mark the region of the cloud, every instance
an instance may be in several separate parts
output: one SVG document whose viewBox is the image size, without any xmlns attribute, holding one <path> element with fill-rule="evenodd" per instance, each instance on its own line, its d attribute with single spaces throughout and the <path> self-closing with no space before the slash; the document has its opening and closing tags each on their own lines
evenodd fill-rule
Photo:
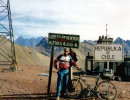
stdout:
<svg viewBox="0 0 130 100">
<path fill-rule="evenodd" d="M 106 29 L 105 24 L 108 24 L 108 34 L 115 39 L 116 38 L 120 36 L 121 38 L 125 39 L 129 39 L 130 35 L 129 36 L 130 30 L 129 28 L 130 24 L 130 7 L 129 5 L 130 1 L 128 0 L 10 0 L 11 6 L 12 16 L 13 22 L 13 26 L 16 33 L 13 34 L 25 35 L 27 34 L 33 36 L 47 36 L 49 32 L 63 33 L 78 34 L 81 36 L 81 40 L 89 39 L 90 40 L 97 40 L 99 35 L 105 35 L 105 31 Z"/>
</svg>

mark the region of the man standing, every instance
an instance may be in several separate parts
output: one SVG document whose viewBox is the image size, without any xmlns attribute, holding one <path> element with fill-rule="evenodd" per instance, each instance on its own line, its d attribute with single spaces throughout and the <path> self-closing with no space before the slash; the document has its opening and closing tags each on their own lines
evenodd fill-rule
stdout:
<svg viewBox="0 0 130 100">
<path fill-rule="evenodd" d="M 62 91 L 63 79 L 65 76 L 65 85 L 67 85 L 69 77 L 69 70 L 70 64 L 71 62 L 73 66 L 79 69 L 80 69 L 74 61 L 71 56 L 70 54 L 69 56 L 69 49 L 65 48 L 64 50 L 64 54 L 58 56 L 54 61 L 54 66 L 56 70 L 58 70 L 57 86 L 57 100 L 59 100 L 61 89 Z M 59 60 L 59 68 L 57 68 L 57 63 Z"/>
</svg>

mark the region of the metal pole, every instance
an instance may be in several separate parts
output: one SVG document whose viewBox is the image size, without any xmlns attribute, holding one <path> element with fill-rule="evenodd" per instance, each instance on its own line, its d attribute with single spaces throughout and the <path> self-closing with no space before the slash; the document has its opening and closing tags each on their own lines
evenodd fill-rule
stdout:
<svg viewBox="0 0 130 100">
<path fill-rule="evenodd" d="M 10 5 L 10 1 L 8 0 L 7 3 L 8 16 L 9 26 L 9 30 L 11 31 L 9 31 L 11 43 L 11 47 L 12 57 L 12 63 L 13 65 L 16 61 L 15 49 L 14 42 L 13 32 L 12 23 L 11 14 Z"/>
<path fill-rule="evenodd" d="M 106 37 L 107 35 L 107 23 L 106 25 Z"/>
<path fill-rule="evenodd" d="M 107 61 L 107 68 L 109 71 L 109 61 Z"/>
<path fill-rule="evenodd" d="M 54 46 L 52 46 L 51 53 L 50 65 L 49 76 L 48 85 L 48 89 L 47 92 L 49 96 L 50 93 L 50 89 L 51 83 L 52 71 L 53 63 L 54 51 Z"/>
</svg>

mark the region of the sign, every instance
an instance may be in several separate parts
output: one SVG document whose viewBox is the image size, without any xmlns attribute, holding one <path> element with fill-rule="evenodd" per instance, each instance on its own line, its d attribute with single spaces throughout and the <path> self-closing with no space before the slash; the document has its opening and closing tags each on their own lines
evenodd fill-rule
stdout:
<svg viewBox="0 0 130 100">
<path fill-rule="evenodd" d="M 79 42 L 80 36 L 78 35 L 62 34 L 50 33 L 48 35 L 48 44 L 52 46 L 58 46 L 65 47 L 78 48 L 79 46 Z"/>
<path fill-rule="evenodd" d="M 107 61 L 112 62 L 123 62 L 124 60 L 124 52 L 123 45 L 119 44 L 96 44 L 94 47 L 94 60 L 97 62 L 109 62 Z"/>
</svg>

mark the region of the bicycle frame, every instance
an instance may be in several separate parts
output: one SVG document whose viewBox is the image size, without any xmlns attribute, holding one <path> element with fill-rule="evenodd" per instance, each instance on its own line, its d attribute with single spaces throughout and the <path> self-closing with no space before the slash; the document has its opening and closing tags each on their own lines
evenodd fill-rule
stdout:
<svg viewBox="0 0 130 100">
<path fill-rule="evenodd" d="M 97 93 L 96 89 L 98 84 L 98 82 L 100 78 L 101 73 L 100 72 L 98 76 L 97 76 L 94 88 L 91 87 L 91 84 L 88 83 L 87 80 L 82 78 L 80 74 L 79 76 L 80 77 L 75 80 L 79 81 L 81 80 L 87 87 L 87 88 L 91 90 L 92 92 Z M 76 85 L 75 84 L 75 86 L 76 86 Z"/>
</svg>

